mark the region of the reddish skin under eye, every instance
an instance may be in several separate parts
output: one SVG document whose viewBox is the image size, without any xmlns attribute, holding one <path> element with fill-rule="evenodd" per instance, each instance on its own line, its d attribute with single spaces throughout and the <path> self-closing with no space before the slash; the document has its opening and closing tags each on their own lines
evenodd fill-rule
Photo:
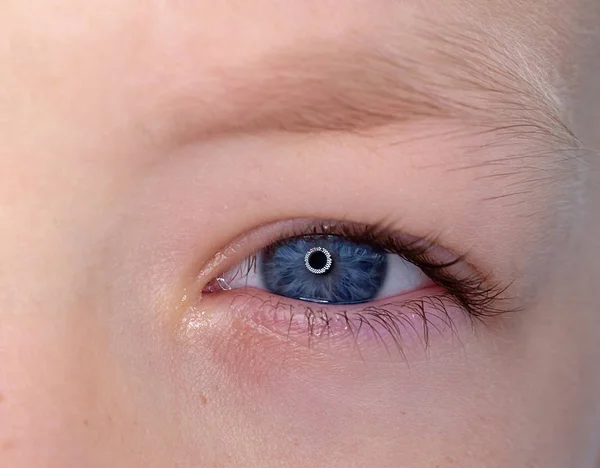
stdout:
<svg viewBox="0 0 600 468">
<path fill-rule="evenodd" d="M 363 304 L 345 305 L 330 305 L 306 302 L 273 295 L 265 291 L 252 288 L 204 294 L 203 303 L 210 302 L 221 307 L 226 306 L 235 322 L 265 335 L 270 335 L 318 351 L 335 352 L 347 357 L 375 358 L 400 356 L 403 360 L 409 354 L 422 354 L 424 350 L 439 343 L 457 342 L 458 333 L 469 329 L 470 321 L 466 312 L 457 306 L 443 288 L 434 285 L 408 293 Z"/>
</svg>

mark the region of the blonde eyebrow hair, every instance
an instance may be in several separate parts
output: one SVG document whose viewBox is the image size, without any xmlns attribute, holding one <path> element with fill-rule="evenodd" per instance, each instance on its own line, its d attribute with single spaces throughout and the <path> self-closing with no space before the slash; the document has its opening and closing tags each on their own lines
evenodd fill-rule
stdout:
<svg viewBox="0 0 600 468">
<path fill-rule="evenodd" d="M 436 29 L 428 21 L 429 29 L 411 33 L 412 45 L 406 48 L 407 34 L 383 31 L 373 36 L 348 37 L 304 43 L 294 47 L 275 48 L 258 59 L 248 59 L 246 63 L 226 66 L 200 79 L 210 91 L 203 94 L 195 89 L 171 103 L 171 110 L 159 109 L 162 118 L 167 117 L 174 130 L 169 134 L 178 145 L 231 134 L 254 134 L 275 132 L 309 134 L 333 132 L 354 133 L 377 138 L 383 132 L 392 145 L 415 137 L 410 124 L 422 122 L 417 138 L 456 137 L 465 157 L 447 161 L 448 171 L 472 171 L 473 177 L 486 180 L 501 179 L 506 189 L 501 195 L 485 199 L 491 203 L 514 205 L 526 202 L 534 193 L 540 202 L 532 204 L 540 212 L 557 203 L 554 193 L 563 193 L 568 200 L 559 201 L 565 214 L 576 203 L 584 186 L 581 181 L 585 171 L 583 156 L 585 151 L 570 128 L 552 76 L 553 66 L 535 60 L 536 53 L 514 39 L 503 41 L 473 25 L 443 24 Z M 502 152 L 487 150 L 505 146 Z"/>
<path fill-rule="evenodd" d="M 225 69 L 212 79 L 223 83 L 213 107 L 206 112 L 206 119 L 198 124 L 209 133 L 223 131 L 262 131 L 277 130 L 289 132 L 359 131 L 387 125 L 419 120 L 443 119 L 474 126 L 483 131 L 505 131 L 512 138 L 537 136 L 562 145 L 573 143 L 574 137 L 565 120 L 558 95 L 548 77 L 529 59 L 535 55 L 517 41 L 497 39 L 488 32 L 473 25 L 445 24 L 433 26 L 429 21 L 427 30 L 412 31 L 410 47 L 406 47 L 407 35 L 384 31 L 376 37 L 358 36 L 333 42 L 303 43 L 300 50 L 286 48 L 253 63 Z M 191 100 L 185 106 L 194 106 L 197 116 L 208 103 Z"/>
</svg>

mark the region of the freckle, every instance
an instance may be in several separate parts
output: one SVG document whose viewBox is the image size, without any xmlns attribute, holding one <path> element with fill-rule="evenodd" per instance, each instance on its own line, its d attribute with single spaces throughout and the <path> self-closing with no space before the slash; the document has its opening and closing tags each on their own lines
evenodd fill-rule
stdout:
<svg viewBox="0 0 600 468">
<path fill-rule="evenodd" d="M 88 427 L 89 426 L 89 422 L 88 419 L 84 419 L 83 422 L 84 426 Z"/>
<path fill-rule="evenodd" d="M 407 414 L 406 411 L 401 411 L 402 416 L 403 415 L 406 415 Z"/>
<path fill-rule="evenodd" d="M 0 403 L 4 402 L 5 400 L 5 398 L 3 394 L 0 394 Z"/>
<path fill-rule="evenodd" d="M 1 445 L 3 451 L 7 451 L 12 449 L 15 447 L 15 443 L 13 441 L 7 440 L 2 443 L 2 447 Z"/>
<path fill-rule="evenodd" d="M 204 395 L 200 394 L 199 396 L 201 404 L 204 405 L 208 404 L 207 403 L 207 399 Z"/>
</svg>

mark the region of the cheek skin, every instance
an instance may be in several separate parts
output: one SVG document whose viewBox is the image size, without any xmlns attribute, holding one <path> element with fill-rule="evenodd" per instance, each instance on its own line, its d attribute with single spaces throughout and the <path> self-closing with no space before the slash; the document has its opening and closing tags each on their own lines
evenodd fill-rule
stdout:
<svg viewBox="0 0 600 468">
<path fill-rule="evenodd" d="M 315 188 L 302 175 L 299 160 L 280 158 L 272 165 L 261 164 L 258 155 L 272 152 L 283 156 L 285 146 L 277 142 L 278 151 L 263 151 L 263 139 L 259 146 L 237 161 L 226 155 L 239 154 L 246 147 L 238 143 L 211 146 L 212 160 L 198 148 L 193 159 L 181 158 L 158 167 L 126 192 L 132 196 L 120 205 L 121 219 L 106 240 L 101 271 L 113 287 L 106 310 L 118 310 L 120 319 L 113 318 L 115 331 L 124 326 L 140 339 L 135 350 L 125 333 L 118 342 L 126 373 L 142 383 L 135 404 L 157 417 L 151 426 L 175 439 L 173 451 L 208 467 L 228 459 L 232 466 L 265 466 L 265 460 L 281 460 L 290 466 L 323 466 L 323 457 L 335 458 L 329 466 L 346 466 L 351 453 L 359 466 L 397 466 L 396 459 L 405 459 L 408 466 L 433 466 L 448 457 L 478 466 L 519 466 L 523 460 L 534 457 L 512 450 L 511 445 L 534 444 L 531 434 L 538 432 L 534 419 L 527 420 L 522 390 L 513 384 L 523 376 L 512 371 L 511 364 L 523 360 L 513 339 L 518 320 L 476 338 L 467 335 L 458 346 L 431 348 L 429 356 L 419 350 L 420 356 L 405 363 L 347 361 L 310 351 L 234 318 L 222 303 L 204 303 L 204 317 L 189 317 L 180 303 L 181 296 L 195 297 L 193 278 L 218 250 L 261 218 L 290 216 L 290 206 L 298 210 L 297 217 L 313 216 L 316 204 L 325 218 L 345 214 L 347 203 L 355 205 L 357 215 L 368 220 L 369 205 L 353 199 L 342 202 L 332 188 L 349 180 L 328 184 L 330 192 L 314 201 Z M 491 263 L 520 241 L 520 236 L 508 236 L 508 226 L 503 227 L 507 244 L 495 244 Z M 426 223 L 418 206 L 401 197 L 416 224 Z M 387 190 L 374 194 L 386 211 L 393 205 Z M 153 338 L 158 329 L 167 346 L 165 352 Z M 335 161 L 348 161 L 353 153 L 359 162 L 356 151 L 337 155 Z M 182 332 L 179 320 L 196 323 Z M 404 185 L 403 194 L 410 195 L 415 189 Z M 470 226 L 477 220 L 468 218 L 461 222 Z M 145 401 L 156 397 L 156 405 L 147 405 Z M 311 163 L 308 149 L 302 162 Z M 133 302 L 131 280 L 136 278 Z M 274 183 L 264 184 L 265 174 Z M 532 371 L 524 364 L 522 374 Z M 215 174 L 212 178 L 200 177 L 206 173 Z M 481 432 L 481 426 L 494 428 Z M 241 182 L 250 184 L 244 191 Z M 454 236 L 460 238 L 458 225 Z"/>
<path fill-rule="evenodd" d="M 547 271 L 551 258 L 561 266 L 540 294 L 540 303 L 506 328 L 463 338 L 461 345 L 435 348 L 405 362 L 348 360 L 292 342 L 232 316 L 222 303 L 205 304 L 204 317 L 191 317 L 180 301 L 191 276 L 235 235 L 267 217 L 314 214 L 329 216 L 341 205 L 323 206 L 349 178 L 329 179 L 325 193 L 302 177 L 327 155 L 336 159 L 327 174 L 342 175 L 340 168 L 354 167 L 361 158 L 354 143 L 316 147 L 273 137 L 271 141 L 249 139 L 188 148 L 186 162 L 161 138 L 175 133 L 181 105 L 197 118 L 198 89 L 192 81 L 211 75 L 203 57 L 210 54 L 218 68 L 223 57 L 233 62 L 281 41 L 292 25 L 297 37 L 351 28 L 381 15 L 363 1 L 358 14 L 331 1 L 281 3 L 278 17 L 262 14 L 274 2 L 120 2 L 10 1 L 0 4 L 0 29 L 7 38 L 0 50 L 0 118 L 2 130 L 0 188 L 0 465 L 13 468 L 41 466 L 76 467 L 346 467 L 592 467 L 597 459 L 600 390 L 597 293 L 599 227 L 595 216 L 589 216 L 585 235 L 570 245 L 550 246 L 538 268 Z M 345 199 L 366 221 L 372 209 L 361 194 L 376 194 L 383 212 L 407 211 L 407 224 L 467 226 L 475 239 L 504 235 L 484 256 L 494 268 L 504 269 L 506 253 L 535 248 L 542 240 L 524 248 L 522 240 L 536 231 L 525 212 L 517 233 L 512 218 L 499 227 L 504 208 L 483 211 L 489 222 L 474 231 L 482 210 L 458 218 L 463 206 L 477 206 L 479 200 L 436 181 L 419 192 L 423 148 L 417 148 L 401 169 L 376 150 L 365 156 L 379 162 Z M 202 28 L 190 27 L 189 19 L 211 16 L 212 53 L 203 46 Z M 394 178 L 381 186 L 368 181 L 417 168 L 420 175 L 400 185 Z M 146 7 L 159 4 L 183 6 L 161 24 Z M 448 208 L 428 195 L 452 193 L 457 205 Z M 461 186 L 471 186 L 475 175 L 463 172 Z M 390 196 L 396 190 L 407 205 L 402 209 Z M 184 118 L 183 126 L 194 135 L 193 118 Z M 597 192 L 587 213 L 599 212 Z M 537 15 L 539 5 L 530 1 L 531 16 Z M 415 212 L 426 202 L 427 217 Z M 432 154 L 454 157 L 438 147 Z M 584 105 L 600 108 L 586 97 Z M 456 229 L 457 244 L 465 240 Z"/>
<path fill-rule="evenodd" d="M 302 466 L 322 466 L 322 457 L 328 457 L 328 466 L 346 466 L 350 458 L 359 466 L 377 462 L 379 466 L 391 466 L 389 456 L 392 449 L 396 460 L 409 460 L 418 467 L 450 457 L 458 461 L 466 440 L 481 446 L 491 442 L 477 433 L 475 424 L 465 414 L 476 411 L 478 421 L 487 420 L 502 428 L 505 416 L 494 406 L 486 403 L 507 391 L 508 384 L 502 381 L 496 370 L 481 371 L 479 359 L 470 360 L 459 350 L 432 351 L 433 355 L 408 364 L 388 361 L 368 362 L 317 351 L 256 328 L 241 320 L 228 318 L 227 311 L 208 307 L 200 317 L 187 322 L 178 339 L 183 381 L 201 382 L 202 397 L 191 398 L 189 404 L 203 409 L 195 415 L 227 408 L 236 408 L 218 416 L 224 418 L 223 426 L 238 425 L 241 433 L 239 438 L 253 441 L 263 466 L 265 461 L 281 455 L 302 457 Z M 466 340 L 464 346 L 484 361 L 487 350 L 474 341 Z M 207 376 L 205 363 L 207 358 L 219 373 Z M 469 395 L 478 395 L 478 401 L 473 406 Z M 489 446 L 502 451 L 496 440 Z M 479 456 L 487 456 L 484 448 Z M 204 397 L 209 403 L 204 406 Z"/>
</svg>

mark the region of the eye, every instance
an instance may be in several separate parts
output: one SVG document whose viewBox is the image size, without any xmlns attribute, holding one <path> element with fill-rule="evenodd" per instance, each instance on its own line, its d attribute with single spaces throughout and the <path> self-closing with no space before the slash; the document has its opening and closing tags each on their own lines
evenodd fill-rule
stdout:
<svg viewBox="0 0 600 468">
<path fill-rule="evenodd" d="M 393 346 L 405 357 L 405 343 L 413 341 L 427 345 L 433 332 L 454 334 L 463 325 L 487 318 L 507 310 L 501 306 L 506 288 L 492 281 L 490 276 L 481 274 L 461 256 L 444 249 L 436 242 L 400 233 L 386 228 L 353 223 L 309 221 L 271 226 L 267 234 L 251 233 L 238 240 L 217 258 L 228 263 L 247 249 L 251 251 L 235 265 L 225 268 L 204 286 L 201 300 L 215 300 L 218 305 L 227 304 L 231 312 L 265 330 L 298 340 L 309 346 L 315 346 L 316 338 L 328 337 L 327 349 L 340 349 L 342 343 L 363 353 L 366 344 L 379 343 L 388 351 Z"/>
<path fill-rule="evenodd" d="M 265 290 L 273 294 L 303 301 L 335 305 L 358 304 L 406 293 L 435 284 L 418 267 L 402 258 L 397 254 L 387 252 L 381 248 L 365 243 L 356 242 L 343 236 L 331 235 L 308 235 L 281 240 L 261 250 L 252 259 L 246 260 L 246 266 L 238 265 L 220 277 L 217 284 L 224 289 L 235 289 L 251 287 Z"/>
</svg>

